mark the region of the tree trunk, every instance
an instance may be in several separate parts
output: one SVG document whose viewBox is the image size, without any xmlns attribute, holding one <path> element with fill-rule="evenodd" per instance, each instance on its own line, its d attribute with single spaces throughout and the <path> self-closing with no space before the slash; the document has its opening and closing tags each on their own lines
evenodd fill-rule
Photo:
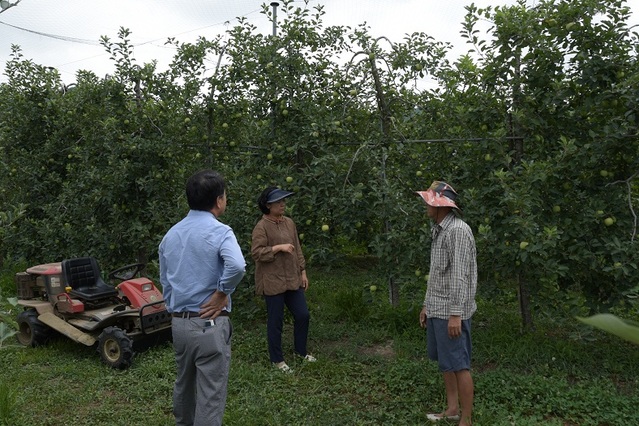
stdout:
<svg viewBox="0 0 639 426">
<path fill-rule="evenodd" d="M 520 164 L 524 156 L 524 144 L 521 135 L 521 130 L 516 119 L 512 118 L 519 109 L 521 92 L 520 81 L 520 75 L 521 69 L 520 56 L 516 56 L 513 84 L 513 92 L 512 111 L 510 116 L 511 134 L 513 138 L 511 148 L 514 153 L 514 165 Z M 517 276 L 519 297 L 520 312 L 522 319 L 523 331 L 529 331 L 534 329 L 530 302 L 530 291 L 526 277 L 525 272 L 519 272 Z"/>
<path fill-rule="evenodd" d="M 517 276 L 518 286 L 518 293 L 521 317 L 522 317 L 522 330 L 525 332 L 533 331 L 534 327 L 532 315 L 530 307 L 530 293 L 526 276 L 524 272 L 519 272 Z"/>
<path fill-rule="evenodd" d="M 373 77 L 377 103 L 381 121 L 383 138 L 382 173 L 383 186 L 385 189 L 387 185 L 386 174 L 386 148 L 391 137 L 391 115 L 383 90 L 381 82 L 374 58 L 370 58 L 371 73 Z M 388 280 L 390 304 L 396 308 L 399 304 L 399 288 L 398 284 L 393 278 L 391 273 L 389 272 Z M 384 231 L 387 235 L 391 230 L 391 224 L 385 211 L 384 213 L 385 217 L 384 222 Z"/>
</svg>

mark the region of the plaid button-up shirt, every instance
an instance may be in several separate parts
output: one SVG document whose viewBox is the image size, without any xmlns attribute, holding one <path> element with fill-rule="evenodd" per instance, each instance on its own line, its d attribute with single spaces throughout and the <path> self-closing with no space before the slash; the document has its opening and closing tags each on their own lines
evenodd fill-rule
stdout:
<svg viewBox="0 0 639 426">
<path fill-rule="evenodd" d="M 429 276 L 424 304 L 427 316 L 442 319 L 448 319 L 451 315 L 460 316 L 464 320 L 469 319 L 476 310 L 475 298 L 477 282 L 476 248 L 472 231 L 469 226 L 451 211 L 440 224 L 434 224 L 432 231 L 432 241 Z"/>
</svg>

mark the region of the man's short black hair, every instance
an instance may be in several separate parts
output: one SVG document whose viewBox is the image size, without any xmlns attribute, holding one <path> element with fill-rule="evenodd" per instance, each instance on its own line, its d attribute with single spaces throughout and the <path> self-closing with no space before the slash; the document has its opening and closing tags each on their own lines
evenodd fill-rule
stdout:
<svg viewBox="0 0 639 426">
<path fill-rule="evenodd" d="M 191 210 L 210 211 L 216 206 L 217 199 L 224 194 L 226 185 L 223 177 L 218 172 L 211 170 L 202 170 L 192 175 L 188 180 L 186 186 L 186 194 L 188 203 Z"/>
</svg>

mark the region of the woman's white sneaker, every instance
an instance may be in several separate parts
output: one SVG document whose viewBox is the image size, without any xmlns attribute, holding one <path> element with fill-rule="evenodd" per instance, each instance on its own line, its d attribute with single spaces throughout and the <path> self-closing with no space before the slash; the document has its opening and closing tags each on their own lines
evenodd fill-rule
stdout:
<svg viewBox="0 0 639 426">
<path fill-rule="evenodd" d="M 273 363 L 274 367 L 285 373 L 293 373 L 293 370 L 283 361 L 278 363 Z"/>
</svg>

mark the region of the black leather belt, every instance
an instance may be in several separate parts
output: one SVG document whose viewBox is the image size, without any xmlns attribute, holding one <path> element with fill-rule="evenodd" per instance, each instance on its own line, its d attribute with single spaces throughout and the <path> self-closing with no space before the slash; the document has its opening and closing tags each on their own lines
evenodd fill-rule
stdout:
<svg viewBox="0 0 639 426">
<path fill-rule="evenodd" d="M 172 315 L 173 317 L 180 318 L 188 319 L 191 318 L 196 318 L 200 317 L 200 316 L 199 312 L 196 312 L 187 311 L 183 312 L 173 312 Z M 224 310 L 220 312 L 218 316 L 229 316 L 229 312 Z"/>
</svg>

